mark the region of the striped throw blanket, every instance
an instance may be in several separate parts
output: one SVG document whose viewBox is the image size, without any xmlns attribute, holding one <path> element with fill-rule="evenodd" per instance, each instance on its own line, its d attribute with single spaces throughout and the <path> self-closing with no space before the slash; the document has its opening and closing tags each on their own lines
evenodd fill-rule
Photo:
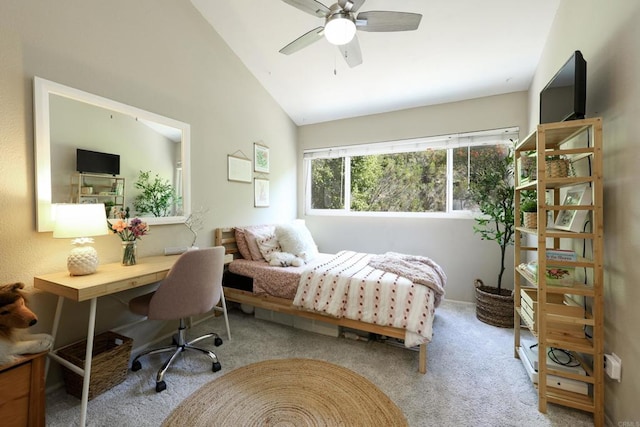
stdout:
<svg viewBox="0 0 640 427">
<path fill-rule="evenodd" d="M 339 318 L 346 318 L 380 325 L 405 329 L 405 346 L 410 347 L 430 341 L 432 334 L 432 325 L 435 308 L 436 292 L 431 287 L 416 283 L 409 279 L 395 273 L 375 268 L 369 264 L 374 255 L 342 250 L 334 257 L 322 263 L 312 265 L 302 273 L 293 304 L 307 310 L 320 312 Z M 443 290 L 446 278 L 442 272 L 443 281 L 439 285 Z M 436 270 L 442 271 L 438 266 Z"/>
</svg>

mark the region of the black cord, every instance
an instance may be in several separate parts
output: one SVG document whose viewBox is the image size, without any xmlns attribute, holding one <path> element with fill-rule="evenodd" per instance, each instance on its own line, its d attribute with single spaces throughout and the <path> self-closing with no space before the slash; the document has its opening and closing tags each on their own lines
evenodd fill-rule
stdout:
<svg viewBox="0 0 640 427">
<path fill-rule="evenodd" d="M 548 350 L 547 354 L 550 360 L 559 365 L 570 367 L 576 367 L 580 366 L 580 361 L 570 352 L 566 350 L 558 348 L 550 347 Z M 529 349 L 532 350 L 536 347 L 538 347 L 538 342 L 529 346 Z"/>
<path fill-rule="evenodd" d="M 547 353 L 550 359 L 556 364 L 568 367 L 576 367 L 580 366 L 580 361 L 569 351 L 562 349 L 550 347 Z"/>
</svg>

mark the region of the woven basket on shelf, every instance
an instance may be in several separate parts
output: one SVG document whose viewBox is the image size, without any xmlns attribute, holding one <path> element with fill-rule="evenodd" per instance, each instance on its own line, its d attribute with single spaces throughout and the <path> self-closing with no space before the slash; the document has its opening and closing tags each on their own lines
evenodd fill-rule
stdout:
<svg viewBox="0 0 640 427">
<path fill-rule="evenodd" d="M 537 228 L 537 212 L 523 212 L 523 226 L 526 228 L 530 228 L 534 229 Z"/>
<path fill-rule="evenodd" d="M 114 332 L 109 331 L 95 336 L 94 341 L 88 400 L 90 400 L 125 380 L 128 370 L 128 366 L 132 345 L 132 339 Z M 80 368 L 84 368 L 86 345 L 86 339 L 63 348 L 58 351 L 58 355 Z M 63 366 L 63 376 L 67 393 L 80 399 L 82 395 L 83 377 Z"/>
<path fill-rule="evenodd" d="M 506 328 L 513 328 L 514 324 L 514 302 L 513 291 L 506 289 L 502 289 L 500 294 L 497 293 L 497 288 L 493 287 L 485 286 L 481 279 L 476 279 L 474 283 L 476 290 L 476 317 L 483 322 L 494 326 Z"/>
<path fill-rule="evenodd" d="M 561 178 L 569 176 L 570 164 L 568 159 L 554 159 L 550 160 L 545 160 L 546 176 L 550 178 Z"/>
<path fill-rule="evenodd" d="M 548 159 L 545 161 L 546 177 L 551 178 L 559 178 L 568 177 L 570 174 L 571 167 L 568 159 Z M 526 176 L 533 180 L 537 179 L 536 159 L 533 157 L 522 156 L 521 159 L 521 176 Z"/>
</svg>

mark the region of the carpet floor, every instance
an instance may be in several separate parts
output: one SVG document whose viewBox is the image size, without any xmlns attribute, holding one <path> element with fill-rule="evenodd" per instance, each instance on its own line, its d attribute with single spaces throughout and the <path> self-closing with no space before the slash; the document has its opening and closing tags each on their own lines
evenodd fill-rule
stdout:
<svg viewBox="0 0 640 427">
<path fill-rule="evenodd" d="M 427 375 L 417 373 L 418 352 L 380 343 L 328 337 L 257 319 L 238 310 L 230 310 L 229 317 L 233 339 L 214 349 L 222 365 L 222 371 L 211 373 L 211 363 L 198 353 L 187 353 L 174 364 L 164 377 L 168 388 L 161 393 L 155 393 L 155 373 L 165 356 L 145 357 L 142 370 L 129 372 L 126 381 L 88 402 L 88 426 L 159 426 L 180 403 L 203 385 L 237 368 L 265 360 L 292 358 L 306 358 L 326 361 L 350 369 L 372 382 L 402 410 L 411 426 L 593 426 L 591 414 L 551 404 L 546 415 L 537 411 L 537 395 L 520 361 L 513 357 L 513 330 L 493 327 L 477 321 L 473 304 L 445 301 L 436 311 L 433 340 L 428 346 Z M 47 395 L 47 426 L 73 426 L 79 423 L 80 400 L 59 389 Z M 223 317 L 217 317 L 198 324 L 188 336 L 196 336 L 215 329 L 225 339 Z"/>
</svg>

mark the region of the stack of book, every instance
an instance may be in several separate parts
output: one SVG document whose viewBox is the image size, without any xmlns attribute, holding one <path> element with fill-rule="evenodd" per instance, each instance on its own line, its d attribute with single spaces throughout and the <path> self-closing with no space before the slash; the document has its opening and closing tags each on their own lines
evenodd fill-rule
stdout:
<svg viewBox="0 0 640 427">
<path fill-rule="evenodd" d="M 575 278 L 575 267 L 563 265 L 562 266 L 554 265 L 553 261 L 573 262 L 577 262 L 577 254 L 571 250 L 564 250 L 555 249 L 551 250 L 547 250 L 546 253 L 547 264 L 545 269 L 546 285 L 573 285 Z M 536 282 L 538 281 L 538 266 L 536 261 L 534 261 L 520 265 L 535 278 Z"/>
</svg>

